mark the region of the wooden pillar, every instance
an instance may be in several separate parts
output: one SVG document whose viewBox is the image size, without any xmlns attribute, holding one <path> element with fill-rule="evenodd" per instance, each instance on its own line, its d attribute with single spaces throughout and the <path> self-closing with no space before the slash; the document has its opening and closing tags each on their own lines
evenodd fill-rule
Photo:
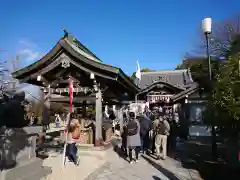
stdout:
<svg viewBox="0 0 240 180">
<path fill-rule="evenodd" d="M 42 124 L 44 125 L 48 125 L 50 120 L 50 97 L 51 93 L 50 90 L 49 92 L 50 88 L 46 90 L 47 89 L 42 88 L 41 91 L 42 89 L 42 112 L 43 110 L 42 115 Z"/>
<path fill-rule="evenodd" d="M 100 88 L 96 94 L 96 102 L 95 106 L 96 112 L 96 116 L 95 118 L 96 122 L 95 127 L 96 125 L 95 143 L 95 146 L 99 146 L 101 145 L 103 141 L 102 134 L 102 96 Z"/>
</svg>

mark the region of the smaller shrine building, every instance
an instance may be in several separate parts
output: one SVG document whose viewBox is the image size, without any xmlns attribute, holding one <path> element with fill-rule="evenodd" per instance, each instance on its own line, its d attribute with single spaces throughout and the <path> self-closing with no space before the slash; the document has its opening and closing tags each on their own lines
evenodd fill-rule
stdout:
<svg viewBox="0 0 240 180">
<path fill-rule="evenodd" d="M 190 70 L 188 69 L 183 69 L 179 70 L 161 70 L 149 72 L 142 72 L 141 76 L 141 80 L 139 86 L 141 90 L 137 95 L 136 99 L 147 102 L 151 110 L 158 108 L 162 109 L 163 114 L 178 121 L 184 126 L 181 127 L 186 127 L 185 131 L 187 134 L 189 130 L 189 126 L 194 125 L 203 125 L 202 117 L 203 118 L 202 114 L 204 110 L 205 106 L 204 96 L 199 88 L 197 83 L 193 81 Z"/>
</svg>

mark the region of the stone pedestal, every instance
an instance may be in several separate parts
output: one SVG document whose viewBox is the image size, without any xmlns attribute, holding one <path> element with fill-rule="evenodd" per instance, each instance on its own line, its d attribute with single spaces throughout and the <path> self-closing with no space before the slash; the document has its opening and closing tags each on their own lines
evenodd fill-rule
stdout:
<svg viewBox="0 0 240 180">
<path fill-rule="evenodd" d="M 42 131 L 42 126 L 36 126 L 34 127 L 12 128 L 8 128 L 0 127 L 0 180 L 39 180 L 43 177 L 51 173 L 51 168 L 45 167 L 42 166 L 42 160 L 36 157 L 35 151 L 37 134 Z"/>
</svg>

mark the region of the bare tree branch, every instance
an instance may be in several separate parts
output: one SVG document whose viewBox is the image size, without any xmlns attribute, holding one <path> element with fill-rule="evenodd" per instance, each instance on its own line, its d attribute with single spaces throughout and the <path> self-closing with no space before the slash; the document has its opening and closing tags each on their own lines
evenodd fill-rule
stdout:
<svg viewBox="0 0 240 180">
<path fill-rule="evenodd" d="M 18 66 L 17 65 L 19 61 L 19 55 L 18 57 L 17 55 L 15 60 L 13 57 L 10 57 L 10 65 L 8 61 L 4 61 L 0 62 L 0 96 L 1 96 L 7 92 L 7 91 L 12 90 L 16 90 L 17 87 L 16 86 L 18 82 L 17 80 L 12 78 L 11 74 L 12 72 L 17 70 Z"/>
</svg>

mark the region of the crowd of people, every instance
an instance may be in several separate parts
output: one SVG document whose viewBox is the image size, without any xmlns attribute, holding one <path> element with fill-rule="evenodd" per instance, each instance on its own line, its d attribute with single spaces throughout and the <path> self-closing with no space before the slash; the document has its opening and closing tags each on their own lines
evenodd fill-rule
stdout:
<svg viewBox="0 0 240 180">
<path fill-rule="evenodd" d="M 126 158 L 129 158 L 129 162 L 132 163 L 139 160 L 139 153 L 150 154 L 148 153 L 156 154 L 157 159 L 166 159 L 168 150 L 174 150 L 176 142 L 176 135 L 174 132 L 176 128 L 176 124 L 173 120 L 169 121 L 168 117 L 161 113 L 153 113 L 146 107 L 143 112 L 136 112 L 136 110 L 129 110 L 123 114 L 124 120 L 123 129 L 121 133 L 122 140 L 122 144 L 121 149 Z M 69 160 L 78 165 L 79 161 L 77 154 L 76 140 L 80 138 L 80 124 L 77 118 L 73 114 L 69 114 L 67 122 L 68 126 L 67 133 L 68 131 L 67 139 L 66 144 L 67 142 L 66 155 Z M 135 153 L 135 158 L 133 158 L 133 150 Z M 69 119 L 71 121 L 68 123 Z M 58 119 L 58 116 L 55 117 Z"/>
<path fill-rule="evenodd" d="M 176 132 L 175 134 L 177 124 L 173 120 L 169 120 L 163 113 L 156 113 L 152 114 L 146 106 L 144 113 L 138 113 L 134 110 L 130 110 L 126 115 L 126 119 L 125 123 L 123 127 L 122 140 L 122 144 L 121 148 L 126 158 L 128 157 L 130 163 L 133 163 L 133 158 L 132 153 L 134 149 L 135 153 L 135 161 L 137 162 L 139 159 L 139 153 L 141 152 L 145 154 L 149 154 L 150 153 L 155 154 L 156 153 L 157 159 L 166 159 L 168 150 L 174 150 L 176 142 Z"/>
</svg>

